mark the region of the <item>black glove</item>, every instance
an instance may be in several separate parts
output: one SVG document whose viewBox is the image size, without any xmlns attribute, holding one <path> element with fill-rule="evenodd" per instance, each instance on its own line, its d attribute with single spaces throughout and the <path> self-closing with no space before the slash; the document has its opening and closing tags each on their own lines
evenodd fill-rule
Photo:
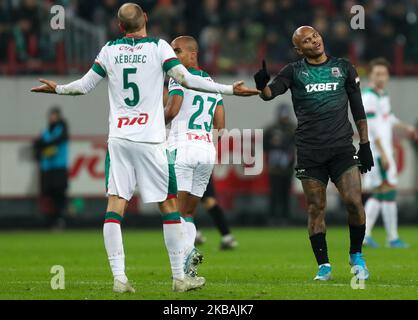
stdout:
<svg viewBox="0 0 418 320">
<path fill-rule="evenodd" d="M 254 79 L 256 84 L 256 88 L 259 90 L 263 90 L 266 86 L 267 84 L 270 80 L 270 76 L 267 72 L 265 60 L 263 60 L 262 63 L 262 69 L 261 69 L 254 75 Z"/>
<path fill-rule="evenodd" d="M 361 174 L 368 172 L 366 171 L 370 171 L 374 164 L 372 153 L 370 147 L 370 142 L 366 142 L 368 143 L 359 144 L 359 150 L 357 155 L 358 155 L 361 164 L 360 169 Z"/>
</svg>

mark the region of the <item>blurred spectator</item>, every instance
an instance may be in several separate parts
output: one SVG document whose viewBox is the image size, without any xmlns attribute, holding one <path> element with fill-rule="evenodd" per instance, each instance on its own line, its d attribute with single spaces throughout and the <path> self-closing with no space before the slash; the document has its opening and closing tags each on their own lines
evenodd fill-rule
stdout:
<svg viewBox="0 0 418 320">
<path fill-rule="evenodd" d="M 258 16 L 258 20 L 266 29 L 270 30 L 278 28 L 278 23 L 280 23 L 279 15 L 277 9 L 277 5 L 276 1 L 272 0 L 265 0 L 261 2 L 260 10 Z"/>
<path fill-rule="evenodd" d="M 51 209 L 47 219 L 47 227 L 51 228 L 60 229 L 65 228 L 65 222 L 63 215 L 67 202 L 67 197 L 66 193 L 68 185 L 68 141 L 69 137 L 68 128 L 66 122 L 63 118 L 59 107 L 53 107 L 48 114 L 48 125 L 39 138 L 35 142 L 35 152 L 37 160 L 39 160 L 41 173 L 40 178 L 41 196 L 43 200 L 47 200 L 51 205 Z"/>
<path fill-rule="evenodd" d="M 396 48 L 398 54 L 404 54 L 404 62 L 417 65 L 418 45 L 418 0 L 391 1 L 387 0 L 294 0 L 201 0 L 137 0 L 149 17 L 148 35 L 170 40 L 181 34 L 188 34 L 198 39 L 205 55 L 202 61 L 206 64 L 204 68 L 220 66 L 220 71 L 226 70 L 233 72 L 249 69 L 264 55 L 276 70 L 286 63 L 294 59 L 295 55 L 292 51 L 291 37 L 294 30 L 301 25 L 313 25 L 323 36 L 328 50 L 332 55 L 346 57 L 360 65 L 379 54 L 394 62 L 400 63 L 401 59 L 393 60 Z M 50 49 L 51 30 L 48 23 L 48 7 L 43 1 L 33 0 L 0 0 L 0 61 L 5 60 L 10 34 L 16 45 L 18 61 L 27 64 L 29 70 L 39 57 L 44 63 L 55 59 L 54 51 Z M 118 7 L 126 1 L 118 0 L 96 0 L 82 1 L 67 0 L 58 2 L 66 4 L 68 20 L 75 15 L 95 27 L 105 28 L 108 38 L 113 39 L 121 36 L 116 17 Z M 352 30 L 349 25 L 353 15 L 350 11 L 354 5 L 361 5 L 365 8 L 366 28 L 362 30 Z M 238 66 L 230 66 L 231 56 L 235 51 L 229 42 L 231 38 L 239 40 L 238 47 L 241 53 Z M 66 45 L 76 47 L 80 46 L 79 42 L 69 44 L 67 38 Z M 409 73 L 416 68 L 406 67 L 402 69 Z M 8 11 L 13 4 L 13 16 Z M 97 54 L 95 51 L 85 57 Z"/>
<path fill-rule="evenodd" d="M 270 215 L 274 222 L 285 224 L 291 216 L 289 204 L 295 159 L 295 144 L 294 137 L 295 125 L 290 119 L 290 105 L 284 103 L 279 105 L 277 109 L 276 120 L 271 126 L 266 129 L 263 142 L 265 155 L 266 153 L 270 182 Z"/>
<path fill-rule="evenodd" d="M 291 42 L 291 39 L 282 37 L 281 35 L 273 30 L 269 30 L 266 34 L 265 43 L 265 51 L 266 49 L 265 56 L 266 60 L 270 62 L 273 61 L 286 61 L 293 60 L 294 54 L 292 51 L 293 50 L 293 46 Z"/>
<path fill-rule="evenodd" d="M 319 15 L 315 17 L 312 23 L 312 26 L 320 33 L 323 38 L 328 39 L 329 31 L 330 31 L 329 24 L 327 17 Z"/>
<path fill-rule="evenodd" d="M 225 7 L 222 11 L 221 18 L 221 23 L 225 28 L 229 28 L 231 26 L 236 26 L 240 24 L 244 18 L 244 12 L 248 14 L 248 12 L 243 10 L 244 9 L 242 4 L 243 3 L 238 0 L 229 0 L 228 2 L 227 0 Z"/>
<path fill-rule="evenodd" d="M 174 22 L 178 15 L 180 7 L 175 6 L 171 1 L 160 1 L 160 5 L 156 7 L 149 15 L 149 23 L 152 29 L 152 30 L 159 29 L 159 34 L 152 33 L 152 36 L 157 36 L 162 38 L 168 41 L 172 41 L 170 40 L 175 37 L 173 31 Z"/>
<path fill-rule="evenodd" d="M 330 37 L 327 40 L 327 46 L 329 50 L 330 54 L 336 57 L 342 57 L 349 58 L 348 56 L 350 44 L 349 34 L 350 30 L 346 23 L 343 21 L 335 21 Z"/>
<path fill-rule="evenodd" d="M 119 35 L 120 35 L 119 28 L 117 20 L 117 13 L 120 5 L 118 0 L 103 0 L 102 5 L 97 6 L 93 13 L 92 22 L 93 20 L 94 24 L 103 26 L 107 31 L 107 36 L 109 39 L 113 39 Z M 116 26 L 114 25 L 116 21 Z"/>
<path fill-rule="evenodd" d="M 13 29 L 13 36 L 16 46 L 18 61 L 30 61 L 31 59 L 38 58 L 39 52 L 40 24 L 39 9 L 37 0 L 23 0 L 22 5 L 13 12 L 13 19 L 16 23 Z"/>
<path fill-rule="evenodd" d="M 334 15 L 336 10 L 335 7 L 335 1 L 331 0 L 309 0 L 311 7 L 318 7 L 323 8 L 328 16 L 332 16 Z"/>
<path fill-rule="evenodd" d="M 184 13 L 183 17 L 187 17 L 186 21 L 189 34 L 199 40 L 201 34 L 207 32 L 207 28 L 213 29 L 220 26 L 221 20 L 221 15 L 220 0 L 205 0 L 201 1 L 189 0 L 185 0 Z"/>
<path fill-rule="evenodd" d="M 382 25 L 374 34 L 370 36 L 367 40 L 368 45 L 365 54 L 365 59 L 369 60 L 373 59 L 376 55 L 377 51 L 381 57 L 383 57 L 389 61 L 393 61 L 394 54 L 395 36 L 395 31 L 393 25 L 386 21 Z"/>
<path fill-rule="evenodd" d="M 6 60 L 7 54 L 7 47 L 10 34 L 10 13 L 9 8 L 6 1 L 4 0 L 0 0 L 0 62 L 4 62 Z"/>
<path fill-rule="evenodd" d="M 227 31 L 221 43 L 221 56 L 219 60 L 219 67 L 221 71 L 226 72 L 230 72 L 235 67 L 244 61 L 244 57 L 246 53 L 244 49 L 245 47 L 243 42 L 241 39 L 240 29 L 236 26 L 230 26 Z"/>
</svg>

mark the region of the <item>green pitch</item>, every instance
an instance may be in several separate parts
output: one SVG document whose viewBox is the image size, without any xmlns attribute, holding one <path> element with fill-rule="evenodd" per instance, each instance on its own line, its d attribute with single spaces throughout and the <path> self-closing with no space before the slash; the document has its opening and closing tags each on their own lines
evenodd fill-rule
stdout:
<svg viewBox="0 0 418 320">
<path fill-rule="evenodd" d="M 0 299 L 418 299 L 418 228 L 402 228 L 400 232 L 404 240 L 411 244 L 411 249 L 365 249 L 366 261 L 372 276 L 366 283 L 365 289 L 353 290 L 350 285 L 352 276 L 348 262 L 348 230 L 344 228 L 329 228 L 328 233 L 329 254 L 333 268 L 333 281 L 322 283 L 312 281 L 317 269 L 305 228 L 287 229 L 235 229 L 234 233 L 241 246 L 235 251 L 224 252 L 218 251 L 219 237 L 215 230 L 203 230 L 209 241 L 200 248 L 205 255 L 205 262 L 200 268 L 200 274 L 206 277 L 207 283 L 203 290 L 184 293 L 172 293 L 171 286 L 169 263 L 161 231 L 128 230 L 124 232 L 127 274 L 137 290 L 136 294 L 117 295 L 112 293 L 112 279 L 102 239 L 102 230 L 57 233 L 37 232 L 1 232 L 0 237 Z M 53 265 L 62 265 L 65 270 L 65 290 L 52 290 L 50 283 L 53 276 L 50 272 Z M 376 229 L 374 237 L 384 245 L 384 230 Z"/>
</svg>

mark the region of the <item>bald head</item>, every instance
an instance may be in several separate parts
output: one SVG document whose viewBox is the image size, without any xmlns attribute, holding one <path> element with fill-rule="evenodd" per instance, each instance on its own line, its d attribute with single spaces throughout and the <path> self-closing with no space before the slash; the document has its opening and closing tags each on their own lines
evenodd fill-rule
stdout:
<svg viewBox="0 0 418 320">
<path fill-rule="evenodd" d="M 307 35 L 310 33 L 314 33 L 316 31 L 313 27 L 309 26 L 301 26 L 294 31 L 292 38 L 292 42 L 295 47 L 298 47 L 299 42 Z"/>
<path fill-rule="evenodd" d="M 310 26 L 301 26 L 295 30 L 292 37 L 292 41 L 294 45 L 295 49 L 298 54 L 303 56 L 309 59 L 319 59 L 320 62 L 327 57 L 325 53 L 324 48 L 323 41 L 321 36 L 317 30 Z"/>
<path fill-rule="evenodd" d="M 118 18 L 121 26 L 126 33 L 130 33 L 138 31 L 142 29 L 145 25 L 146 20 L 142 8 L 138 5 L 134 3 L 125 3 L 119 8 L 118 13 Z"/>
<path fill-rule="evenodd" d="M 198 50 L 199 50 L 197 41 L 192 37 L 190 36 L 179 36 L 172 41 L 172 45 L 175 45 L 181 47 L 181 48 L 190 52 L 196 52 L 197 54 Z"/>
<path fill-rule="evenodd" d="M 174 39 L 171 43 L 171 45 L 178 58 L 181 62 L 186 68 L 193 67 L 195 68 L 198 67 L 198 43 L 193 37 L 189 36 L 181 36 Z"/>
</svg>

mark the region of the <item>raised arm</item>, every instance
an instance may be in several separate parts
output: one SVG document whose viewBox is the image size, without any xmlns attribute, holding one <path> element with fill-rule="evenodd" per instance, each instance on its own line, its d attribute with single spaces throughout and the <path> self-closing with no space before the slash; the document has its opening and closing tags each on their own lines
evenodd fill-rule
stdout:
<svg viewBox="0 0 418 320">
<path fill-rule="evenodd" d="M 293 69 L 290 64 L 285 66 L 273 80 L 271 84 L 267 85 L 270 80 L 270 76 L 267 71 L 265 60 L 262 60 L 262 68 L 254 75 L 254 79 L 256 84 L 256 88 L 261 91 L 260 96 L 265 101 L 271 100 L 277 96 L 285 93 L 291 85 L 293 76 Z"/>
</svg>

